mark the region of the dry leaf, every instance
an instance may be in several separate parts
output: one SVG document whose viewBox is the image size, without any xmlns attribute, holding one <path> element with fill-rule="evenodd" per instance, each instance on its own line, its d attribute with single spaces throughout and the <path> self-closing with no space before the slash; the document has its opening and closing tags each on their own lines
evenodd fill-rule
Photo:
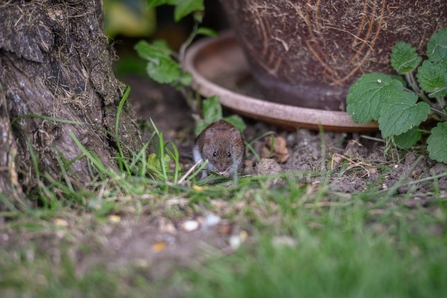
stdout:
<svg viewBox="0 0 447 298">
<path fill-rule="evenodd" d="M 205 189 L 205 188 L 200 186 L 194 185 L 193 184 L 192 189 L 193 189 L 197 191 L 204 191 Z"/>
<path fill-rule="evenodd" d="M 155 252 L 159 252 L 165 249 L 166 245 L 166 243 L 161 241 L 160 242 L 156 242 L 153 246 L 152 244 L 152 250 Z"/>
<path fill-rule="evenodd" d="M 265 140 L 265 145 L 261 150 L 261 156 L 265 158 L 270 157 L 270 152 L 272 157 L 276 157 L 279 164 L 280 163 L 285 163 L 288 159 L 290 156 L 289 152 L 285 138 L 279 136 L 273 138 L 273 149 L 272 146 L 272 137 L 266 137 Z"/>
<path fill-rule="evenodd" d="M 232 226 L 228 224 L 229 225 L 224 225 L 220 227 L 219 226 L 218 232 L 221 234 L 229 234 L 231 232 L 232 228 Z"/>
<path fill-rule="evenodd" d="M 344 152 L 344 155 L 350 157 L 354 157 L 358 156 L 358 151 L 359 147 L 363 147 L 360 143 L 354 140 L 350 140 L 347 145 Z"/>
<path fill-rule="evenodd" d="M 109 221 L 115 223 L 120 222 L 120 218 L 121 220 L 120 216 L 116 215 L 111 215 L 109 216 L 108 217 Z"/>
<path fill-rule="evenodd" d="M 57 218 L 53 220 L 54 224 L 58 226 L 65 227 L 66 227 L 70 224 L 67 223 L 69 222 L 64 219 Z"/>
</svg>

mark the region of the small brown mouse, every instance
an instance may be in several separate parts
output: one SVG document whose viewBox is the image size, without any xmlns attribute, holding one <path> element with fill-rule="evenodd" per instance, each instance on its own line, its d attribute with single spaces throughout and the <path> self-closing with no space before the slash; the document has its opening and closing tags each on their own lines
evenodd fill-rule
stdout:
<svg viewBox="0 0 447 298">
<path fill-rule="evenodd" d="M 219 120 L 209 125 L 197 138 L 193 151 L 194 160 L 196 163 L 202 159 L 203 161 L 208 160 L 208 163 L 205 168 L 222 175 L 229 176 L 233 174 L 235 168 L 240 170 L 245 154 L 245 146 L 243 137 L 237 128 L 231 124 L 223 120 Z M 206 172 L 202 171 L 202 178 L 206 177 Z"/>
</svg>

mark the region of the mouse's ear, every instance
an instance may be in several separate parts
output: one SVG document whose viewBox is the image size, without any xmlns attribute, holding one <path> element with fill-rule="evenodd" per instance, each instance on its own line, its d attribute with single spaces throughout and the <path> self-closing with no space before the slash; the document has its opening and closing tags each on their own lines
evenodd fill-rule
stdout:
<svg viewBox="0 0 447 298">
<path fill-rule="evenodd" d="M 213 127 L 209 127 L 205 132 L 205 138 L 213 138 L 216 132 L 216 131 Z"/>
<path fill-rule="evenodd" d="M 233 139 L 238 138 L 242 135 L 241 134 L 239 130 L 235 127 L 234 127 L 230 129 L 230 134 Z"/>
</svg>

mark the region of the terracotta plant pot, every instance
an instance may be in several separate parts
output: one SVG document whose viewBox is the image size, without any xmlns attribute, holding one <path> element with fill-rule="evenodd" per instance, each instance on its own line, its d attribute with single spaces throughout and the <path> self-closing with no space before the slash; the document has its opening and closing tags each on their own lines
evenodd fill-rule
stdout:
<svg viewBox="0 0 447 298">
<path fill-rule="evenodd" d="M 425 53 L 427 43 L 432 34 L 443 27 L 447 27 L 447 0 L 421 0 L 417 1 L 385 0 L 369 0 L 331 1 L 309 0 L 305 1 L 283 0 L 262 1 L 258 0 L 220 0 L 237 37 L 248 59 L 252 74 L 260 86 L 266 99 L 275 102 L 304 107 L 328 110 L 345 110 L 345 102 L 349 86 L 364 73 L 376 72 L 393 73 L 389 60 L 391 50 L 397 41 L 404 41 L 413 45 L 420 54 Z"/>
</svg>

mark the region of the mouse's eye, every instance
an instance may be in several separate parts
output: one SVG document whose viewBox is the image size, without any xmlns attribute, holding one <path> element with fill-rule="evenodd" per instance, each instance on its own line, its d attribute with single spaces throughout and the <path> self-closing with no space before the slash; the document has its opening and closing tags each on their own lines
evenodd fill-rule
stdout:
<svg viewBox="0 0 447 298">
<path fill-rule="evenodd" d="M 214 151 L 213 154 L 214 157 L 218 156 L 217 155 L 217 151 Z"/>
<path fill-rule="evenodd" d="M 228 152 L 227 155 L 228 158 L 231 158 L 231 152 Z"/>
</svg>

